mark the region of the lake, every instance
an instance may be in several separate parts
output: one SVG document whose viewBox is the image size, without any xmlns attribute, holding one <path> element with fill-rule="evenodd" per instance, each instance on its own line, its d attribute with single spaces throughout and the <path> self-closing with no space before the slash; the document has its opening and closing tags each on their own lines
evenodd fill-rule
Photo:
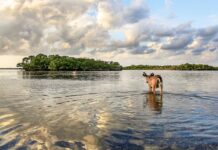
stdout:
<svg viewBox="0 0 218 150">
<path fill-rule="evenodd" d="M 56 149 L 60 150 L 65 148 L 79 150 L 131 150 L 164 149 L 218 149 L 218 88 L 217 84 L 218 72 L 214 71 L 146 71 L 148 73 L 153 72 L 159 74 L 163 77 L 164 87 L 164 96 L 158 95 L 148 94 L 148 88 L 142 75 L 143 71 L 98 72 L 23 72 L 19 70 L 0 70 L 0 150 L 11 149 L 23 150 L 28 149 Z"/>
</svg>

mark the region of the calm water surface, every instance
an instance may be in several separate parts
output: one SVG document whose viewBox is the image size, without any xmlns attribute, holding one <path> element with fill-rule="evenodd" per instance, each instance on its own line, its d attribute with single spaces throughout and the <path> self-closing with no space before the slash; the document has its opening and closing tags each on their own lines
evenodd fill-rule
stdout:
<svg viewBox="0 0 218 150">
<path fill-rule="evenodd" d="M 170 149 L 218 149 L 218 88 L 217 84 L 218 72 L 175 71 L 153 71 L 162 75 L 164 82 L 164 92 L 163 96 L 150 94 L 147 93 L 147 87 L 142 76 L 142 71 L 100 72 L 24 72 L 16 70 L 0 70 L 0 150 L 11 149 L 23 150 L 28 149 L 54 149 L 97 150 L 125 150 Z"/>
</svg>

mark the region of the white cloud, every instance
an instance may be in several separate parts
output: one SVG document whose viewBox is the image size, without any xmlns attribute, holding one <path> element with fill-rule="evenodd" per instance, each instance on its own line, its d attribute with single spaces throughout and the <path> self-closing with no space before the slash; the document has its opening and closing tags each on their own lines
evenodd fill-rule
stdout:
<svg viewBox="0 0 218 150">
<path fill-rule="evenodd" d="M 198 29 L 193 27 L 191 22 L 181 24 L 162 19 L 158 19 L 151 15 L 149 9 L 143 0 L 135 0 L 129 5 L 124 4 L 119 0 L 45 0 L 41 1 L 37 0 L 13 0 L 7 1 L 0 0 L 0 16 L 1 20 L 0 25 L 0 55 L 27 55 L 36 54 L 40 52 L 45 54 L 56 53 L 64 55 L 71 55 L 95 57 L 101 59 L 107 59 L 118 60 L 126 65 L 128 60 L 136 60 L 136 63 L 151 61 L 156 63 L 160 62 L 165 64 L 169 62 L 166 58 L 174 58 L 182 57 L 181 61 L 188 61 L 191 56 L 200 61 L 204 58 L 209 61 L 209 57 L 213 58 L 214 62 L 216 62 L 218 47 L 217 43 L 218 39 L 218 25 Z M 119 38 L 113 38 L 110 33 L 117 30 L 122 33 L 124 37 L 120 40 Z M 166 0 L 166 6 L 171 8 L 172 0 Z M 174 59 L 170 60 L 172 63 Z"/>
<path fill-rule="evenodd" d="M 125 24 L 134 23 L 138 22 L 142 19 L 146 18 L 148 16 L 148 12 L 149 12 L 147 7 L 142 0 L 134 0 L 130 6 L 125 6 L 118 0 L 107 0 L 105 1 L 100 1 L 98 4 L 98 16 L 97 16 L 99 24 L 106 28 L 110 28 L 122 26 Z"/>
</svg>

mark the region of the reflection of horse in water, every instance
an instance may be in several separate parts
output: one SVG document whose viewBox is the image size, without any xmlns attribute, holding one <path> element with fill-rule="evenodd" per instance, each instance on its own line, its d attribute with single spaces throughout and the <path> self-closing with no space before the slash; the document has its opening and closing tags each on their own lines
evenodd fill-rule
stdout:
<svg viewBox="0 0 218 150">
<path fill-rule="evenodd" d="M 149 109 L 149 110 L 158 112 L 159 113 L 163 112 L 162 111 L 163 97 L 163 95 L 162 94 L 158 96 L 158 95 L 151 93 L 147 93 L 146 96 L 146 102 L 144 102 L 143 106 L 144 108 L 148 107 Z"/>
</svg>

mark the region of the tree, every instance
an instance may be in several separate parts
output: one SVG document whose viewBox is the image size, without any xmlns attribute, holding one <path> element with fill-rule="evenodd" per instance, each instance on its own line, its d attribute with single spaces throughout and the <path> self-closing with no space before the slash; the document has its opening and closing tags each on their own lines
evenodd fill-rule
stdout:
<svg viewBox="0 0 218 150">
<path fill-rule="evenodd" d="M 81 71 L 90 71 L 117 70 L 121 70 L 122 68 L 118 62 L 108 62 L 97 60 L 85 58 L 76 58 L 72 57 L 55 55 L 51 55 L 47 56 L 43 54 L 39 54 L 35 56 L 24 57 L 22 63 L 18 63 L 17 66 L 22 68 L 27 71 L 57 71 L 61 70 L 66 71 L 72 71 L 76 70 Z"/>
</svg>

